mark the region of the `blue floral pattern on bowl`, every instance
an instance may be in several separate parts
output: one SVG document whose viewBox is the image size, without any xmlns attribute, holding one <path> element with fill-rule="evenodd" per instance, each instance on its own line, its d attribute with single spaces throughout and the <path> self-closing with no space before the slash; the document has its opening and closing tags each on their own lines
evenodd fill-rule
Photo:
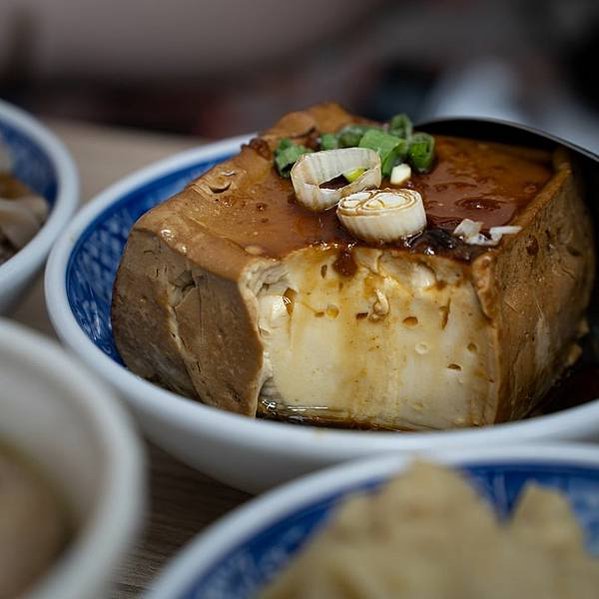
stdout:
<svg viewBox="0 0 599 599">
<path fill-rule="evenodd" d="M 183 189 L 185 185 L 223 160 L 227 159 L 230 155 L 224 155 L 213 160 L 199 162 L 179 170 L 154 179 L 126 194 L 98 216 L 81 235 L 70 256 L 66 274 L 66 287 L 68 300 L 74 315 L 79 325 L 96 346 L 118 363 L 122 363 L 114 344 L 110 318 L 111 303 L 113 283 L 129 232 L 136 220 L 153 207 Z"/>
<path fill-rule="evenodd" d="M 225 555 L 217 559 L 212 567 L 190 585 L 180 599 L 249 599 L 256 596 L 266 583 L 271 580 L 312 535 L 321 527 L 337 504 L 349 493 L 378 487 L 382 481 L 374 480 L 318 500 L 291 513 L 241 542 Z M 599 471 L 591 468 L 551 464 L 507 464 L 477 465 L 463 469 L 482 493 L 492 504 L 500 517 L 508 516 L 525 484 L 533 481 L 542 485 L 560 490 L 567 496 L 586 534 L 587 546 L 592 553 L 599 557 Z"/>
<path fill-rule="evenodd" d="M 0 120 L 0 141 L 1 151 L 6 150 L 11 158 L 11 171 L 14 176 L 26 184 L 32 189 L 47 199 L 52 206 L 56 198 L 57 188 L 57 181 L 55 169 L 50 159 L 43 149 L 31 138 L 9 124 Z"/>
</svg>

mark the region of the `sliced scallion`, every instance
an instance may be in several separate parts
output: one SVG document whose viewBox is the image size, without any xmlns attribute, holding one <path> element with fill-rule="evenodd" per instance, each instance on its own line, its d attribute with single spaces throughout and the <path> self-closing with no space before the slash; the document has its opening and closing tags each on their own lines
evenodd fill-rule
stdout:
<svg viewBox="0 0 599 599">
<path fill-rule="evenodd" d="M 378 129 L 373 126 L 352 124 L 354 125 L 349 125 L 340 130 L 338 135 L 339 143 L 339 147 L 344 148 L 359 146 L 361 139 L 368 131 Z"/>
<path fill-rule="evenodd" d="M 320 138 L 320 145 L 322 150 L 330 150 L 339 148 L 339 140 L 336 134 L 330 133 L 323 133 Z"/>
<path fill-rule="evenodd" d="M 394 166 L 403 161 L 407 153 L 408 147 L 407 141 L 376 129 L 372 129 L 365 133 L 360 142 L 360 147 L 369 148 L 377 151 L 381 158 L 383 176 L 389 177 Z"/>
<path fill-rule="evenodd" d="M 381 168 L 379 155 L 371 149 L 357 148 L 345 148 L 341 149 L 315 152 L 301 156 L 291 170 L 291 179 L 298 203 L 310 210 L 317 211 L 322 211 L 333 207 L 346 195 L 367 189 L 378 188 L 381 183 Z M 336 179 L 342 175 L 357 170 L 362 170 L 362 174 L 352 182 L 339 188 L 334 188 L 321 187 L 322 184 Z"/>
<path fill-rule="evenodd" d="M 356 180 L 363 175 L 366 169 L 362 168 L 358 168 L 347 172 L 343 173 L 344 178 L 350 183 L 354 182 Z"/>
<path fill-rule="evenodd" d="M 278 172 L 282 177 L 289 178 L 291 169 L 300 156 L 307 153 L 311 153 L 313 151 L 301 144 L 296 144 L 287 138 L 280 139 L 280 141 L 275 151 L 275 162 Z"/>
<path fill-rule="evenodd" d="M 400 140 L 400 143 L 396 146 L 393 149 L 386 157 L 382 165 L 382 172 L 384 177 L 390 177 L 393 169 L 397 165 L 402 163 L 406 158 L 408 150 L 408 142 L 405 140 Z"/>
<path fill-rule="evenodd" d="M 434 137 L 426 133 L 417 133 L 411 136 L 408 153 L 408 159 L 411 165 L 420 173 L 426 173 L 431 169 L 434 159 L 434 152 L 435 142 Z"/>
<path fill-rule="evenodd" d="M 276 151 L 281 151 L 295 145 L 293 141 L 291 139 L 287 138 L 282 138 L 279 142 L 278 147 L 277 145 Z"/>
<path fill-rule="evenodd" d="M 390 134 L 403 139 L 408 139 L 411 137 L 413 130 L 413 126 L 410 118 L 404 113 L 395 115 L 390 121 L 388 131 Z"/>
</svg>

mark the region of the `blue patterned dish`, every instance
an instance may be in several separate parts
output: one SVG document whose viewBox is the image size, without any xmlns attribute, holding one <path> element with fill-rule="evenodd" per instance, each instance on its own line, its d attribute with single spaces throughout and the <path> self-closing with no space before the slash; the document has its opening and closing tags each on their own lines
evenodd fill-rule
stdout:
<svg viewBox="0 0 599 599">
<path fill-rule="evenodd" d="M 42 125 L 24 112 L 0 100 L 0 145 L 9 155 L 11 172 L 35 191 L 46 198 L 51 207 L 48 219 L 37 235 L 18 253 L 0 266 L 0 314 L 7 311 L 16 304 L 43 263 L 53 242 L 73 215 L 78 201 L 78 179 L 73 162 L 62 144 Z"/>
<path fill-rule="evenodd" d="M 68 300 L 78 324 L 97 347 L 112 359 L 121 364 L 120 358 L 114 344 L 110 322 L 110 308 L 113 284 L 119 262 L 130 230 L 137 219 L 151 208 L 178 192 L 189 182 L 208 170 L 214 165 L 230 156 L 232 152 L 225 152 L 220 155 L 207 160 L 199 160 L 131 190 L 122 196 L 87 227 L 76 243 L 67 266 L 66 279 Z"/>
<path fill-rule="evenodd" d="M 15 177 L 24 182 L 32 189 L 44 197 L 52 207 L 55 203 L 58 185 L 57 174 L 49 156 L 36 141 L 25 134 L 25 132 L 9 121 L 0 121 L 0 142 L 2 150 L 6 150 L 10 157 L 11 167 L 11 172 Z"/>
<path fill-rule="evenodd" d="M 179 190 L 191 179 L 238 150 L 245 137 L 223 141 L 188 151 L 134 173 L 103 192 L 82 209 L 58 241 L 50 256 L 46 273 L 46 296 L 49 313 L 58 335 L 85 363 L 118 390 L 138 417 L 145 432 L 155 443 L 190 465 L 232 486 L 256 492 L 333 463 L 382 452 L 426 450 L 455 447 L 508 444 L 534 440 L 590 440 L 599 434 L 599 401 L 554 414 L 518 422 L 476 429 L 399 434 L 393 432 L 322 429 L 241 417 L 176 395 L 132 374 L 121 363 L 113 342 L 110 319 L 110 306 L 113 281 L 128 233 L 135 220 L 148 209 Z"/>
<path fill-rule="evenodd" d="M 229 515 L 191 543 L 167 568 L 149 597 L 154 599 L 248 599 L 255 596 L 267 581 L 271 580 L 323 523 L 341 499 L 354 491 L 374 488 L 404 467 L 407 460 L 396 457 L 387 457 L 342 466 L 306 478 L 263 496 Z M 599 557 L 599 448 L 572 445 L 483 450 L 475 452 L 451 452 L 435 457 L 437 461 L 454 465 L 465 472 L 483 495 L 493 504 L 500 517 L 508 516 L 525 483 L 532 481 L 559 490 L 567 496 L 585 532 L 588 550 Z"/>
</svg>

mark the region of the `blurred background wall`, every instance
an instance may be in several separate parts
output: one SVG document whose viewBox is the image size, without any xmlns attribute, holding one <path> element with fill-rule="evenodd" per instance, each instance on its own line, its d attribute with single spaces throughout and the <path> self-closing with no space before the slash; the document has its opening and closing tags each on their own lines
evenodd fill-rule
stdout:
<svg viewBox="0 0 599 599">
<path fill-rule="evenodd" d="M 599 0 L 295 0 L 0 0 L 0 96 L 40 114 L 132 127 L 218 137 L 264 128 L 283 112 L 333 98 L 356 112 L 375 118 L 384 118 L 402 110 L 418 119 L 442 115 L 488 115 L 532 124 L 599 151 L 599 86 L 596 75 L 599 56 Z"/>
</svg>

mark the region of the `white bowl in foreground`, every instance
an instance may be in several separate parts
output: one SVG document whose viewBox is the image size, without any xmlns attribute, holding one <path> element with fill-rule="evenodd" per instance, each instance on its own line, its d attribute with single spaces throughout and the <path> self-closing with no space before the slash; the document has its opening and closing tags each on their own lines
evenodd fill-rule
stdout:
<svg viewBox="0 0 599 599">
<path fill-rule="evenodd" d="M 49 258 L 45 281 L 48 310 L 55 329 L 63 342 L 124 397 L 139 419 L 146 434 L 157 444 L 186 463 L 230 485 L 252 492 L 260 491 L 327 465 L 376 453 L 401 452 L 520 443 L 525 441 L 590 440 L 599 436 L 599 401 L 523 421 L 474 429 L 412 433 L 336 430 L 251 419 L 213 408 L 172 393 L 138 377 L 124 367 L 115 348 L 110 322 L 110 307 L 114 277 L 129 230 L 137 218 L 154 205 L 180 190 L 187 182 L 239 150 L 240 137 L 182 153 L 133 174 L 105 190 L 80 211 L 57 242 Z"/>
<path fill-rule="evenodd" d="M 46 198 L 50 205 L 50 212 L 46 221 L 40 230 L 30 242 L 7 261 L 0 265 L 0 314 L 4 314 L 14 307 L 26 291 L 43 264 L 53 243 L 69 221 L 74 213 L 79 201 L 79 183 L 75 166 L 68 152 L 60 141 L 41 123 L 25 112 L 5 102 L 0 99 L 0 143 L 2 150 L 8 152 L 13 168 L 13 174 L 35 191 Z"/>
<path fill-rule="evenodd" d="M 194 540 L 169 564 L 150 591 L 147 599 L 251 599 L 260 596 L 260 590 L 277 575 L 327 519 L 340 501 L 350 494 L 372 488 L 402 472 L 410 461 L 406 456 L 392 455 L 345 464 L 298 480 L 251 501 L 213 525 Z M 552 444 L 432 452 L 426 457 L 432 461 L 457 467 L 463 471 L 501 517 L 510 514 L 525 484 L 532 482 L 557 490 L 567 498 L 583 529 L 588 550 L 599 558 L 599 510 L 596 503 L 599 493 L 599 447 L 570 444 Z"/>
<path fill-rule="evenodd" d="M 127 415 L 106 387 L 54 343 L 0 318 L 0 413 L 0 443 L 14 449 L 35 463 L 58 491 L 75 523 L 75 530 L 69 543 L 59 558 L 35 584 L 28 595 L 32 599 L 87 599 L 105 597 L 111 579 L 139 532 L 144 510 L 144 460 L 139 441 Z"/>
</svg>

